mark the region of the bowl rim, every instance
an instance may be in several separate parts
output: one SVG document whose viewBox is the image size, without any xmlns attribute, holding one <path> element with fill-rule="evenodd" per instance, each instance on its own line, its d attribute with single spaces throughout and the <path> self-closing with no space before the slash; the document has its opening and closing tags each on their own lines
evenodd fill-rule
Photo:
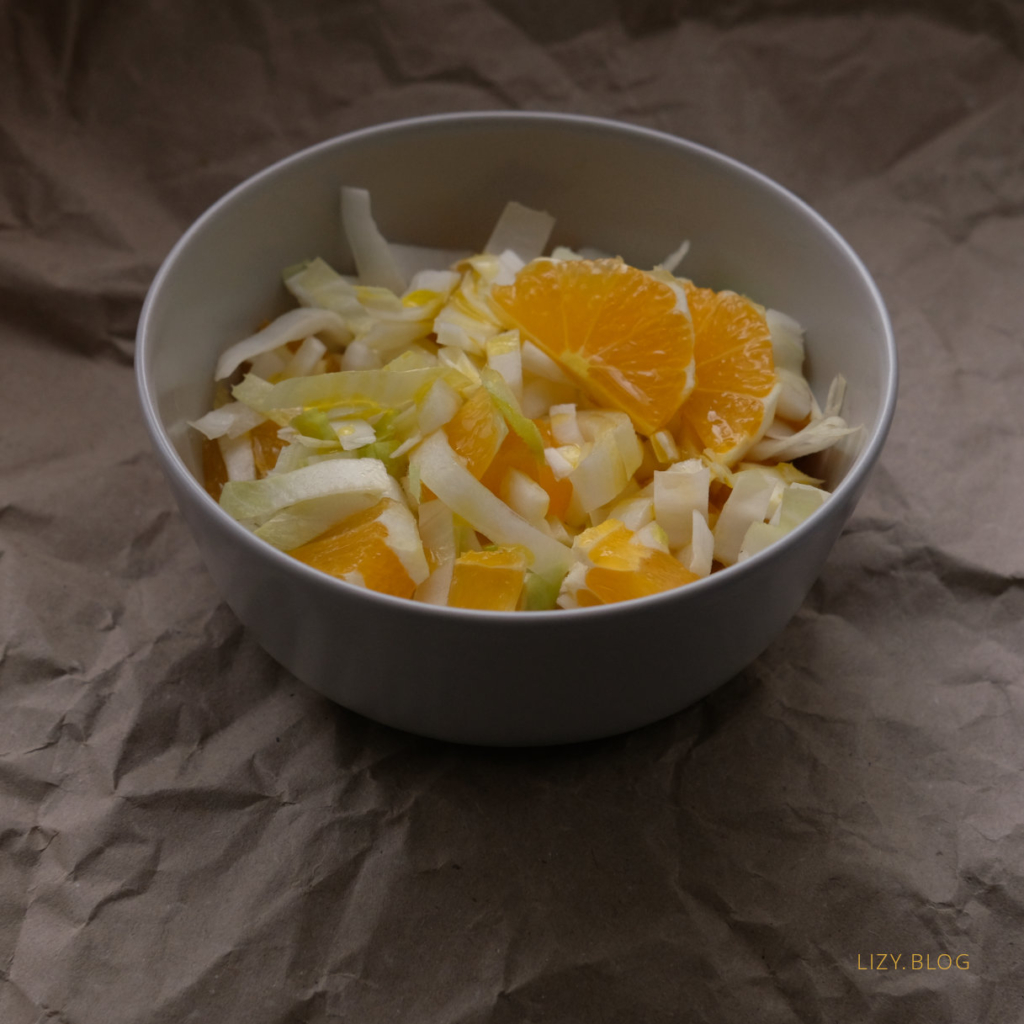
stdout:
<svg viewBox="0 0 1024 1024">
<path fill-rule="evenodd" d="M 147 430 L 163 467 L 188 494 L 213 506 L 213 513 L 257 556 L 270 557 L 285 571 L 295 573 L 318 585 L 339 587 L 352 598 L 381 603 L 381 608 L 399 609 L 408 614 L 516 624 L 519 629 L 584 616 L 619 615 L 664 604 L 688 601 L 734 583 L 740 576 L 777 559 L 820 523 L 832 504 L 842 503 L 862 486 L 879 458 L 894 418 L 899 382 L 898 356 L 891 321 L 881 292 L 861 258 L 836 228 L 799 196 L 762 172 L 726 154 L 677 135 L 620 120 L 573 113 L 537 111 L 484 110 L 440 113 L 399 119 L 368 126 L 325 139 L 282 158 L 242 180 L 203 211 L 183 233 L 164 258 L 147 291 L 136 331 L 135 369 L 137 390 Z M 740 563 L 725 568 L 679 588 L 608 605 L 529 612 L 499 612 L 438 606 L 360 588 L 308 566 L 255 536 L 220 508 L 184 463 L 170 439 L 158 411 L 148 360 L 152 318 L 161 290 L 195 237 L 242 193 L 330 150 L 374 137 L 429 130 L 448 125 L 468 127 L 518 122 L 611 132 L 688 151 L 696 157 L 724 167 L 796 206 L 851 264 L 871 298 L 881 325 L 885 372 L 877 425 L 826 503 L 784 537 Z"/>
</svg>

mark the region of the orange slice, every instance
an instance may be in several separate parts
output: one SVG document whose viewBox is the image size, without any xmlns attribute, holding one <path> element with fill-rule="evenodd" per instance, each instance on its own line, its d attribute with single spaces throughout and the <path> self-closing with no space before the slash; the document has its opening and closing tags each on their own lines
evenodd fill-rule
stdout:
<svg viewBox="0 0 1024 1024">
<path fill-rule="evenodd" d="M 250 431 L 250 438 L 257 478 L 262 479 L 275 466 L 284 442 L 277 436 L 281 426 L 271 420 L 265 420 Z M 218 502 L 224 485 L 228 479 L 226 466 L 218 442 L 203 438 L 202 457 L 204 487 Z"/>
<path fill-rule="evenodd" d="M 490 550 L 465 552 L 455 560 L 448 602 L 450 606 L 470 609 L 500 611 L 515 611 L 518 606 L 526 574 L 527 557 L 524 549 L 514 546 L 504 546 Z"/>
<path fill-rule="evenodd" d="M 480 481 L 494 493 L 500 496 L 503 482 L 510 469 L 518 469 L 539 484 L 548 494 L 550 501 L 548 514 L 563 520 L 572 497 L 572 483 L 566 478 L 557 480 L 546 461 L 538 458 L 515 432 L 509 431 Z M 549 425 L 543 420 L 535 420 L 545 445 L 549 447 L 552 443 Z"/>
<path fill-rule="evenodd" d="M 508 434 L 508 428 L 486 389 L 481 386 L 466 400 L 453 417 L 443 428 L 452 449 L 465 460 L 466 467 L 475 478 L 480 479 L 488 468 Z"/>
<path fill-rule="evenodd" d="M 224 485 L 228 480 L 227 468 L 218 442 L 204 436 L 202 440 L 202 468 L 204 488 L 215 500 L 219 502 Z"/>
<path fill-rule="evenodd" d="M 576 593 L 577 602 L 582 607 L 620 602 L 658 593 L 684 585 L 699 579 L 668 553 L 630 542 L 634 534 L 618 520 L 607 520 L 598 526 L 584 532 L 578 538 L 575 546 L 583 550 L 593 566 L 586 573 L 583 586 Z"/>
<path fill-rule="evenodd" d="M 779 389 L 774 364 L 770 334 L 763 308 L 745 297 L 729 291 L 716 292 L 684 282 L 694 328 L 696 385 L 680 411 L 684 430 L 696 435 L 701 449 L 710 449 L 718 460 L 727 465 L 735 464 L 763 434 L 773 417 Z"/>
<path fill-rule="evenodd" d="M 269 471 L 273 469 L 284 443 L 278 436 L 281 426 L 269 418 L 250 430 L 251 441 L 257 477 L 261 479 L 265 477 Z"/>
<path fill-rule="evenodd" d="M 300 561 L 328 574 L 379 592 L 411 599 L 416 585 L 403 563 L 388 544 L 389 530 L 381 518 L 386 511 L 399 503 L 389 498 L 385 498 L 365 511 L 355 514 L 308 543 L 292 550 L 290 554 Z"/>
<path fill-rule="evenodd" d="M 629 414 L 639 431 L 650 436 L 671 419 L 694 386 L 694 330 L 680 293 L 674 286 L 617 259 L 555 261 L 538 258 L 518 273 L 514 284 L 492 288 L 492 300 L 524 335 L 560 364 L 595 400 Z"/>
</svg>

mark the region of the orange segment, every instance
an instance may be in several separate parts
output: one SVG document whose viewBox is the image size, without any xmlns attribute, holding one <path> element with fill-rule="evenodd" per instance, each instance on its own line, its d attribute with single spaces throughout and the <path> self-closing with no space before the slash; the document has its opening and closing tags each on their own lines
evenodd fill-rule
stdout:
<svg viewBox="0 0 1024 1024">
<path fill-rule="evenodd" d="M 278 433 L 281 428 L 276 422 L 268 419 L 259 424 L 250 431 L 251 440 L 257 477 L 261 479 L 275 466 L 281 450 L 284 446 L 284 442 L 278 437 Z"/>
<path fill-rule="evenodd" d="M 654 549 L 636 570 L 625 570 L 596 566 L 586 574 L 586 589 L 601 603 L 608 604 L 651 595 L 682 586 L 699 578 L 689 571 L 670 555 Z"/>
<path fill-rule="evenodd" d="M 694 332 L 689 316 L 674 287 L 617 259 L 556 261 L 539 258 L 523 268 L 512 285 L 493 287 L 492 298 L 521 332 L 557 362 L 597 401 L 630 414 L 639 431 L 649 435 L 666 425 L 692 390 L 694 369 Z"/>
<path fill-rule="evenodd" d="M 725 465 L 733 465 L 761 437 L 773 417 L 778 391 L 769 330 L 763 309 L 748 299 L 730 291 L 716 292 L 684 282 L 695 332 L 695 360 L 696 386 L 682 407 L 683 447 L 689 447 L 686 437 L 695 434 L 701 448 L 709 448 Z"/>
<path fill-rule="evenodd" d="M 281 426 L 271 420 L 265 420 L 250 431 L 250 438 L 257 478 L 262 479 L 276 464 L 279 454 L 285 443 L 277 436 Z M 204 438 L 202 448 L 203 479 L 205 488 L 218 502 L 223 487 L 228 479 L 226 466 L 218 442 Z"/>
<path fill-rule="evenodd" d="M 384 498 L 374 506 L 350 517 L 306 544 L 292 550 L 290 554 L 300 561 L 333 576 L 363 585 L 372 590 L 401 597 L 411 598 L 416 586 L 399 558 L 388 545 L 388 528 L 380 519 L 381 515 L 395 503 L 393 499 Z"/>
<path fill-rule="evenodd" d="M 224 484 L 228 481 L 227 469 L 219 443 L 204 436 L 202 442 L 202 465 L 204 488 L 215 500 L 219 502 Z"/>
<path fill-rule="evenodd" d="M 518 606 L 525 578 L 527 561 L 526 554 L 521 547 L 505 546 L 490 550 L 465 552 L 455 561 L 448 601 L 449 606 L 471 609 L 499 611 L 514 611 Z"/>
<path fill-rule="evenodd" d="M 673 557 L 665 552 L 632 543 L 633 533 L 616 520 L 607 520 L 598 526 L 581 534 L 577 541 L 593 565 L 586 574 L 583 587 L 576 594 L 577 603 L 582 607 L 620 602 L 659 593 L 698 580 L 698 576 L 688 570 Z"/>
<path fill-rule="evenodd" d="M 481 478 L 481 482 L 494 493 L 500 496 L 502 483 L 510 469 L 518 469 L 539 484 L 548 494 L 550 501 L 548 514 L 563 520 L 572 497 L 572 484 L 567 478 L 560 480 L 556 479 L 549 465 L 533 453 L 518 434 L 509 431 L 488 468 Z M 542 420 L 535 420 L 546 447 L 552 444 L 549 426 Z"/>
<path fill-rule="evenodd" d="M 443 429 L 453 450 L 466 461 L 467 469 L 475 478 L 480 479 L 493 460 L 508 432 L 505 422 L 485 388 L 479 387 L 464 403 Z"/>
</svg>

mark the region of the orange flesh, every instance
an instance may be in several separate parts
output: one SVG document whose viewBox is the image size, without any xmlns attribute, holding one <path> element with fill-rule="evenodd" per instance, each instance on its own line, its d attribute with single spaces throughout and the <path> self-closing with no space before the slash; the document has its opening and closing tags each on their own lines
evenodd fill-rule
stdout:
<svg viewBox="0 0 1024 1024">
<path fill-rule="evenodd" d="M 727 463 L 735 462 L 749 446 L 751 439 L 760 435 L 766 412 L 766 400 L 777 383 L 770 334 L 763 310 L 749 299 L 728 291 L 717 292 L 685 282 L 685 287 L 695 330 L 695 363 L 696 385 L 683 407 L 684 435 L 696 435 L 702 448 L 709 448 Z M 680 439 L 687 449 L 693 444 L 684 437 Z"/>
<path fill-rule="evenodd" d="M 284 444 L 277 436 L 280 427 L 271 420 L 266 420 L 250 431 L 250 435 L 257 478 L 262 479 L 275 465 L 279 454 Z M 227 469 L 218 442 L 204 437 L 202 444 L 202 467 L 204 488 L 215 500 L 219 501 L 224 484 L 228 482 Z"/>
<path fill-rule="evenodd" d="M 563 519 L 572 496 L 572 485 L 568 479 L 557 480 L 546 461 L 537 457 L 514 431 L 509 431 L 488 468 L 481 478 L 481 482 L 500 497 L 502 484 L 509 470 L 518 469 L 540 485 L 548 494 L 550 501 L 548 514 Z M 536 420 L 546 447 L 551 444 L 550 428 L 542 420 Z"/>
<path fill-rule="evenodd" d="M 670 555 L 654 549 L 637 570 L 621 570 L 598 565 L 588 572 L 585 580 L 588 591 L 602 603 L 613 603 L 651 595 L 682 586 L 700 578 L 690 572 Z"/>
<path fill-rule="evenodd" d="M 503 442 L 505 427 L 504 421 L 486 390 L 481 387 L 475 391 L 443 429 L 453 450 L 465 460 L 467 469 L 475 478 L 480 479 L 490 465 Z"/>
<path fill-rule="evenodd" d="M 502 547 L 494 550 L 474 551 L 465 552 L 455 561 L 448 601 L 449 606 L 480 610 L 513 611 L 517 609 L 525 578 L 526 556 L 522 548 Z"/>
<path fill-rule="evenodd" d="M 344 579 L 354 573 L 359 573 L 365 586 L 372 590 L 410 599 L 416 587 L 399 558 L 387 544 L 388 529 L 378 518 L 394 501 L 385 497 L 374 506 L 350 517 L 306 544 L 289 552 L 298 560 L 328 574 Z"/>
<path fill-rule="evenodd" d="M 522 333 L 562 366 L 589 393 L 603 404 L 628 413 L 641 432 L 649 435 L 662 428 L 678 410 L 692 388 L 694 332 L 689 316 L 679 308 L 677 294 L 669 285 L 616 259 L 559 261 L 536 260 L 521 271 L 513 284 L 494 288 L 491 295 Z"/>
<path fill-rule="evenodd" d="M 250 431 L 251 440 L 257 477 L 261 479 L 275 466 L 280 452 L 284 446 L 284 442 L 277 436 L 281 426 L 268 418 Z"/>
<path fill-rule="evenodd" d="M 202 444 L 202 465 L 204 488 L 215 500 L 219 502 L 223 486 L 228 480 L 227 470 L 220 447 L 217 441 L 203 437 Z"/>
<path fill-rule="evenodd" d="M 699 577 L 688 570 L 669 554 L 631 543 L 632 533 L 626 527 L 608 520 L 604 526 L 604 536 L 587 551 L 587 557 L 595 564 L 585 576 L 585 588 L 577 592 L 577 602 L 582 606 L 615 603 L 655 594 L 693 582 Z"/>
</svg>

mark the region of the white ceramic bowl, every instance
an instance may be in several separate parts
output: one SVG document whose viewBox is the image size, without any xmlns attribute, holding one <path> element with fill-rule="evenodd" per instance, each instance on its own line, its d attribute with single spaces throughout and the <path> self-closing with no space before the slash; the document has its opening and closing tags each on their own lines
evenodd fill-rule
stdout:
<svg viewBox="0 0 1024 1024">
<path fill-rule="evenodd" d="M 143 410 L 160 462 L 211 573 L 232 609 L 267 651 L 302 680 L 341 704 L 379 721 L 422 735 L 481 744 L 530 745 L 597 738 L 649 723 L 693 703 L 750 663 L 779 634 L 802 602 L 862 492 L 885 439 L 896 401 L 896 354 L 885 307 L 866 269 L 836 231 L 800 200 L 760 174 L 710 150 L 665 134 L 592 118 L 534 113 L 476 113 L 413 119 L 353 133 L 300 152 L 244 182 L 202 215 L 170 253 L 150 289 L 139 324 L 136 366 Z M 819 461 L 834 497 L 787 538 L 746 562 L 669 593 L 600 608 L 538 613 L 493 613 L 437 608 L 361 590 L 315 571 L 256 539 L 220 509 L 201 487 L 198 440 L 185 423 L 209 409 L 214 362 L 222 348 L 290 305 L 280 282 L 282 268 L 318 254 L 344 270 L 351 262 L 339 232 L 339 185 L 368 187 L 381 231 L 392 241 L 479 250 L 507 199 L 550 211 L 557 219 L 555 243 L 594 246 L 644 268 L 660 261 L 685 238 L 692 244 L 682 270 L 703 285 L 732 288 L 797 318 L 807 330 L 807 375 L 820 400 L 837 372 L 849 381 L 844 415 L 864 431 Z"/>
</svg>

